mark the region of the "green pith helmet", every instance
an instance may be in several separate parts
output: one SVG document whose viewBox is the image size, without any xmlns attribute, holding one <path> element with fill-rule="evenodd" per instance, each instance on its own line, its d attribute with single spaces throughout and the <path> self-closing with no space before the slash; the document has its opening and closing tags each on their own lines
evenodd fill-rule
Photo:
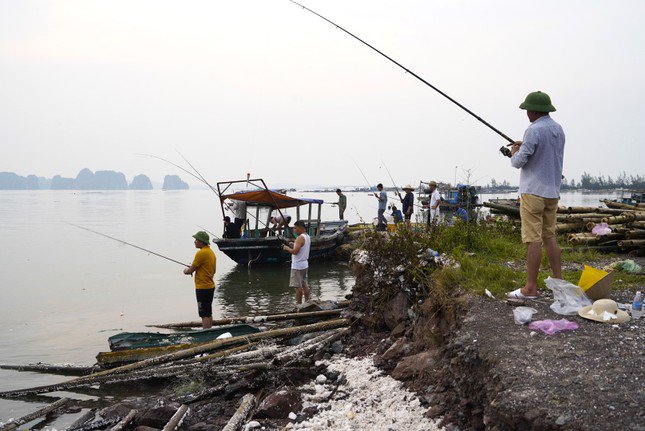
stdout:
<svg viewBox="0 0 645 431">
<path fill-rule="evenodd" d="M 548 94 L 539 91 L 528 94 L 525 100 L 519 107 L 525 110 L 539 112 L 553 112 L 557 109 L 551 104 L 551 100 Z"/>
<path fill-rule="evenodd" d="M 200 231 L 193 235 L 193 239 L 194 238 L 198 240 L 207 245 L 209 244 L 210 240 L 209 236 L 206 232 L 202 231 Z"/>
</svg>

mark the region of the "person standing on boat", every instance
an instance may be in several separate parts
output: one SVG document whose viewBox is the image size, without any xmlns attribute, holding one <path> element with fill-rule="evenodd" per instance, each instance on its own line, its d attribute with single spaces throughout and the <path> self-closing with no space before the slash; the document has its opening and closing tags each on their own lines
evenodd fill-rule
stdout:
<svg viewBox="0 0 645 431">
<path fill-rule="evenodd" d="M 297 305 L 301 304 L 304 296 L 304 301 L 308 302 L 310 298 L 310 292 L 307 279 L 308 277 L 308 260 L 310 252 L 311 240 L 310 236 L 306 232 L 306 225 L 301 219 L 294 223 L 294 230 L 297 235 L 295 242 L 283 246 L 283 250 L 291 254 L 292 256 L 290 279 L 290 287 L 295 288 L 296 300 Z"/>
<path fill-rule="evenodd" d="M 208 329 L 212 327 L 212 304 L 215 285 L 213 280 L 216 269 L 216 257 L 213 251 L 209 246 L 210 239 L 208 234 L 202 230 L 193 235 L 195 247 L 199 249 L 196 253 L 193 261 L 191 265 L 182 272 L 187 275 L 191 275 L 195 273 L 194 279 L 196 291 L 196 296 L 199 316 L 202 318 L 202 325 L 203 329 Z"/>
<path fill-rule="evenodd" d="M 242 228 L 245 224 L 247 219 L 247 207 L 246 202 L 237 200 L 233 200 L 228 204 L 234 214 L 234 223 L 241 237 Z"/>
<path fill-rule="evenodd" d="M 384 213 L 387 207 L 387 195 L 383 188 L 383 184 L 379 183 L 377 186 L 378 193 L 374 193 L 374 196 L 379 200 L 378 207 L 378 225 L 382 225 L 381 224 L 387 228 L 387 221 L 384 215 Z"/>
<path fill-rule="evenodd" d="M 337 205 L 339 210 L 339 218 L 340 220 L 344 220 L 344 212 L 347 206 L 347 197 L 342 193 L 341 189 L 337 189 L 336 192 L 339 197 L 339 198 L 338 202 L 331 204 L 333 205 Z"/>
<path fill-rule="evenodd" d="M 402 210 L 407 226 L 410 227 L 411 225 L 411 219 L 413 212 L 414 201 L 414 197 L 413 193 L 414 189 L 411 185 L 407 185 L 402 188 L 405 192 L 405 196 L 401 197 L 400 193 L 397 193 L 399 198 L 402 203 Z"/>
<path fill-rule="evenodd" d="M 561 186 L 565 137 L 562 127 L 551 118 L 549 113 L 556 110 L 548 94 L 539 91 L 530 93 L 519 107 L 526 111 L 530 124 L 526 130 L 522 141 L 515 142 L 511 150 L 511 165 L 520 170 L 520 187 L 521 201 L 520 210 L 522 243 L 527 244 L 527 280 L 524 286 L 509 293 L 509 298 L 532 299 L 537 298 L 537 281 L 542 255 L 542 245 L 544 244 L 554 278 L 561 279 L 561 252 L 556 239 L 556 216 Z"/>
<path fill-rule="evenodd" d="M 437 189 L 437 183 L 434 181 L 430 181 L 429 185 L 430 195 L 430 200 L 428 206 L 429 211 L 428 226 L 437 221 L 440 215 L 440 210 L 439 206 L 441 202 L 441 197 L 439 192 Z"/>
</svg>

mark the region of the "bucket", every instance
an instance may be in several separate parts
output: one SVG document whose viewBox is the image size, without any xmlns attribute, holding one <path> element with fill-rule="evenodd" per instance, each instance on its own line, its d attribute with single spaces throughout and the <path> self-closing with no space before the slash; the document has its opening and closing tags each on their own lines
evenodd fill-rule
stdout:
<svg viewBox="0 0 645 431">
<path fill-rule="evenodd" d="M 614 277 L 613 271 L 608 272 L 585 265 L 579 281 L 578 285 L 591 300 L 596 300 L 609 298 Z"/>
</svg>

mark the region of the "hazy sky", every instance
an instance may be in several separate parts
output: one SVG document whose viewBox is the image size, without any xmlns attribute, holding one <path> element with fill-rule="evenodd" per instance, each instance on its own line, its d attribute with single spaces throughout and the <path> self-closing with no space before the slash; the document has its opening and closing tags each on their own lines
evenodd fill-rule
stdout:
<svg viewBox="0 0 645 431">
<path fill-rule="evenodd" d="M 359 164 L 371 182 L 390 183 L 380 160 L 385 161 L 398 184 L 433 179 L 448 181 L 465 178 L 463 169 L 473 169 L 472 179 L 483 185 L 492 177 L 518 183 L 519 173 L 496 151 L 504 142 L 499 136 L 423 84 L 334 27 L 286 0 L 206 1 L 54 1 L 0 0 L 0 170 L 26 174 L 75 176 L 81 168 L 121 170 L 129 177 L 144 172 L 157 182 L 166 173 L 184 174 L 158 161 L 133 155 L 146 152 L 180 161 L 173 149 L 180 149 L 212 182 L 251 175 L 264 177 L 271 184 L 365 184 L 352 159 Z M 582 172 L 644 174 L 645 98 L 645 2 L 640 1 L 405 1 L 302 0 L 306 4 L 386 52 L 513 138 L 520 139 L 529 121 L 518 106 L 528 92 L 540 89 L 550 94 L 558 111 L 553 114 L 568 135 L 565 150 L 565 176 L 578 178 Z"/>
</svg>

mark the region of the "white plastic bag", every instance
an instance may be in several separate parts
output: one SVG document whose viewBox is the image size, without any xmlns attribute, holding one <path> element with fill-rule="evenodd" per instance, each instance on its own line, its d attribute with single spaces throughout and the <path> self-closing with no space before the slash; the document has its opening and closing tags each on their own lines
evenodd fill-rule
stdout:
<svg viewBox="0 0 645 431">
<path fill-rule="evenodd" d="M 550 307 L 555 313 L 563 315 L 576 315 L 578 310 L 581 308 L 592 304 L 592 302 L 585 294 L 580 287 L 577 286 L 564 280 L 548 277 L 545 281 L 547 287 L 554 292 L 554 302 Z"/>
<path fill-rule="evenodd" d="M 517 325 L 523 325 L 530 322 L 533 314 L 537 313 L 537 310 L 531 307 L 520 306 L 513 309 L 514 320 Z"/>
</svg>

